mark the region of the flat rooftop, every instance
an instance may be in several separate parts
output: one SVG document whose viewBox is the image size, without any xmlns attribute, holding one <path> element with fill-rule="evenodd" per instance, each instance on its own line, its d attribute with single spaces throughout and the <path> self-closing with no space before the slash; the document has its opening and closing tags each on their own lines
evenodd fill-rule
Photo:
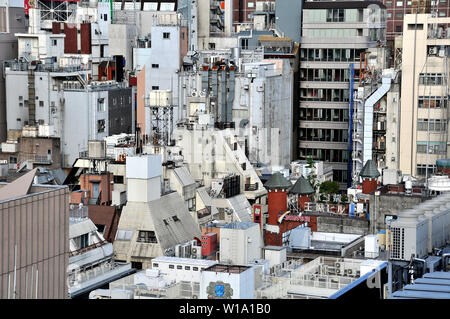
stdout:
<svg viewBox="0 0 450 319">
<path fill-rule="evenodd" d="M 246 266 L 234 265 L 216 264 L 212 266 L 205 269 L 203 270 L 206 271 L 215 272 L 230 273 L 239 274 L 252 267 Z"/>
</svg>

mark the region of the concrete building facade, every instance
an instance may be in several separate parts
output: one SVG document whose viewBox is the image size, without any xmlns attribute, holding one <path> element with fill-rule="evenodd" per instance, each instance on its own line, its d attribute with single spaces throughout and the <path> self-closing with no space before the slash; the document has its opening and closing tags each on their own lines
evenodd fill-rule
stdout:
<svg viewBox="0 0 450 319">
<path fill-rule="evenodd" d="M 17 1 L 8 1 L 4 0 L 0 2 L 0 65 L 2 65 L 4 61 L 17 58 L 17 38 L 14 34 L 26 31 L 26 21 L 23 6 L 23 2 Z M 6 116 L 6 94 L 5 81 L 2 67 L 0 70 L 0 142 L 5 142 L 7 137 Z"/>
<path fill-rule="evenodd" d="M 436 169 L 436 160 L 450 157 L 450 150 L 447 146 L 449 136 L 448 125 L 449 70 L 450 60 L 450 37 L 448 37 L 450 17 L 440 17 L 434 18 L 429 14 L 422 14 L 414 15 L 410 14 L 404 16 L 402 73 L 401 94 L 400 132 L 400 155 L 399 168 L 403 174 L 409 174 L 420 177 L 430 176 Z"/>
<path fill-rule="evenodd" d="M 348 170 L 351 159 L 349 152 L 349 112 L 352 100 L 350 92 L 356 87 L 350 87 L 354 79 L 359 77 L 360 62 L 364 53 L 367 49 L 382 45 L 385 41 L 385 6 L 376 1 L 343 1 L 333 2 L 320 1 L 316 2 L 305 2 L 303 6 L 302 29 L 300 60 L 300 77 L 299 152 L 299 158 L 305 158 L 309 157 L 331 163 L 333 170 L 333 179 L 341 184 L 341 188 L 346 188 L 349 181 Z M 354 69 L 354 78 L 350 68 L 352 64 Z"/>
</svg>

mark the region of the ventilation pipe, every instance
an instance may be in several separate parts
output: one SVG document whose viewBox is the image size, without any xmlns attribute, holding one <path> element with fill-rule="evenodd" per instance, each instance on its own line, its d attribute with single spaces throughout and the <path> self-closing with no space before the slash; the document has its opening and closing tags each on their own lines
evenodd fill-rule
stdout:
<svg viewBox="0 0 450 319">
<path fill-rule="evenodd" d="M 368 160 L 372 159 L 373 133 L 373 107 L 390 89 L 392 80 L 391 76 L 387 76 L 382 78 L 382 84 L 366 101 L 364 107 L 364 131 L 363 135 L 364 139 L 363 144 L 363 163 L 365 164 Z"/>
</svg>

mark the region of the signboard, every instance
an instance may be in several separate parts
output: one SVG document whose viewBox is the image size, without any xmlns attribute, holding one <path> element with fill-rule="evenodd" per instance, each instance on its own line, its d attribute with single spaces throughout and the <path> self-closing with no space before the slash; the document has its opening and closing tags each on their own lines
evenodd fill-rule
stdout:
<svg viewBox="0 0 450 319">
<path fill-rule="evenodd" d="M 346 205 L 340 204 L 314 203 L 316 202 L 306 202 L 304 211 L 307 212 L 314 212 L 329 213 L 334 214 L 345 215 L 347 214 Z"/>
<path fill-rule="evenodd" d="M 299 214 L 298 215 L 292 214 L 290 214 L 290 211 L 288 211 L 284 213 L 280 215 L 280 216 L 278 219 L 278 223 L 280 224 L 284 221 L 291 221 L 304 223 L 306 222 L 310 222 L 310 216 L 303 216 Z"/>
</svg>

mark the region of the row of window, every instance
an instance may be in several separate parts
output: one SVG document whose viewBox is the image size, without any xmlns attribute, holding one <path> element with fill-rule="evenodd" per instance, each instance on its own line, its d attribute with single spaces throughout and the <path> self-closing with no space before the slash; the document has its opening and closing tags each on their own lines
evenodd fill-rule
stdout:
<svg viewBox="0 0 450 319">
<path fill-rule="evenodd" d="M 427 148 L 428 150 L 428 154 L 443 154 L 445 155 L 447 151 L 447 146 L 445 142 L 431 142 L 433 141 L 428 142 L 428 149 L 427 146 L 427 142 L 425 141 L 418 141 L 417 144 L 417 153 L 427 154 Z"/>
<path fill-rule="evenodd" d="M 447 128 L 447 120 L 434 119 L 430 119 L 430 121 L 427 120 L 429 119 L 418 119 L 417 128 L 418 131 L 432 131 L 445 132 Z"/>
<path fill-rule="evenodd" d="M 446 0 L 435 0 L 431 1 L 431 6 L 437 5 L 439 3 L 445 4 L 448 1 Z M 403 6 L 405 2 L 403 1 L 396 1 L 395 3 L 396 7 L 403 7 Z M 393 1 L 386 1 L 385 4 L 388 8 L 389 7 L 393 6 Z M 406 5 L 409 6 L 411 6 L 413 2 L 414 1 L 406 1 Z"/>
<path fill-rule="evenodd" d="M 301 101 L 317 101 L 340 102 L 349 102 L 349 89 L 330 89 L 304 88 L 300 88 L 300 95 Z"/>
<path fill-rule="evenodd" d="M 300 128 L 299 135 L 299 140 L 306 141 L 313 141 L 334 142 L 348 142 L 348 130 L 334 129 L 328 129 L 306 128 Z"/>
<path fill-rule="evenodd" d="M 441 96 L 419 96 L 418 105 L 419 108 L 447 108 L 448 102 L 448 98 Z"/>
<path fill-rule="evenodd" d="M 350 70 L 346 68 L 347 69 L 325 69 L 319 68 L 321 69 L 300 69 L 300 81 L 312 81 L 333 82 L 349 82 L 350 78 Z M 354 75 L 354 79 L 359 79 L 359 69 L 355 69 Z"/>
<path fill-rule="evenodd" d="M 152 268 L 157 268 L 159 267 L 158 263 L 153 263 L 152 266 Z M 178 270 L 182 270 L 183 268 L 183 266 L 181 265 L 177 265 L 176 268 Z M 192 267 L 192 271 L 198 271 L 200 270 L 199 267 Z M 175 269 L 175 265 L 171 264 L 169 264 L 169 269 Z M 191 270 L 191 266 L 184 266 L 184 270 Z"/>
<path fill-rule="evenodd" d="M 300 120 L 315 121 L 324 121 L 343 122 L 347 122 L 349 117 L 349 113 L 348 109 L 327 109 L 315 108 L 313 109 L 309 108 L 300 108 Z"/>
<path fill-rule="evenodd" d="M 444 74 L 440 73 L 420 73 L 419 76 L 419 84 L 422 85 L 442 85 L 445 83 L 444 80 Z"/>
<path fill-rule="evenodd" d="M 302 158 L 306 158 L 310 157 L 314 159 L 314 160 L 332 162 L 338 162 L 347 163 L 349 159 L 349 154 L 348 150 L 342 150 L 324 149 L 300 148 L 300 155 Z"/>
<path fill-rule="evenodd" d="M 426 164 L 417 164 L 416 167 L 416 174 L 419 176 L 423 176 L 427 175 L 427 171 L 428 171 L 428 175 L 434 174 L 436 171 L 436 165 L 428 165 L 428 170 Z"/>
<path fill-rule="evenodd" d="M 360 9 L 311 9 L 303 10 L 303 18 L 306 23 L 313 23 L 336 22 L 364 22 L 364 11 L 361 7 Z"/>
<path fill-rule="evenodd" d="M 309 61 L 332 62 L 359 62 L 361 58 L 361 54 L 365 53 L 365 49 L 309 49 L 305 48 L 300 50 L 300 61 Z"/>
</svg>

